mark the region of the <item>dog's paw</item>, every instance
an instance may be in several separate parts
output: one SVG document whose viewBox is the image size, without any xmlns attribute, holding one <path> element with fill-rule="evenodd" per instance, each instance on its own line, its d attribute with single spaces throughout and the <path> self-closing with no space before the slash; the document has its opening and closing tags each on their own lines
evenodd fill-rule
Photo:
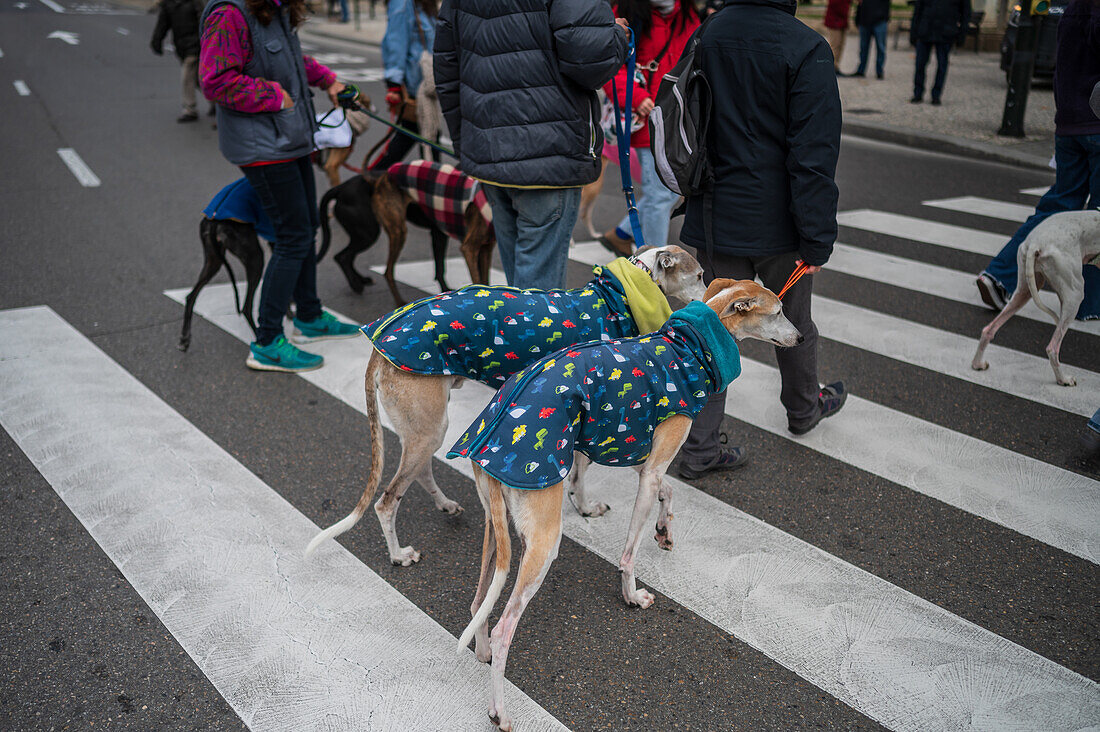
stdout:
<svg viewBox="0 0 1100 732">
<path fill-rule="evenodd" d="M 580 514 L 585 517 L 598 517 L 603 515 L 611 509 L 607 503 L 593 503 L 579 506 L 578 510 Z"/>
<path fill-rule="evenodd" d="M 670 551 L 673 549 L 674 543 L 667 531 L 662 532 L 660 529 L 655 534 L 655 540 L 661 550 Z"/>
<path fill-rule="evenodd" d="M 449 515 L 460 515 L 464 510 L 462 506 L 453 500 L 447 499 L 437 503 L 437 508 L 441 511 Z"/>
<path fill-rule="evenodd" d="M 1063 379 L 1059 379 L 1058 382 L 1060 385 L 1070 387 L 1076 386 L 1076 381 L 1074 377 L 1066 377 Z"/>
<path fill-rule="evenodd" d="M 400 548 L 400 553 L 396 556 L 391 556 L 391 563 L 395 566 L 401 566 L 406 567 L 419 561 L 421 556 L 419 551 L 410 546 Z"/>
<path fill-rule="evenodd" d="M 972 370 L 983 371 L 989 369 L 989 363 L 985 361 L 980 362 L 976 361 L 971 364 Z"/>
<path fill-rule="evenodd" d="M 633 607 L 639 607 L 643 609 L 650 607 L 655 600 L 655 596 L 646 590 L 642 589 L 637 589 L 630 595 L 625 598 L 627 605 Z"/>
<path fill-rule="evenodd" d="M 488 640 L 483 643 L 476 643 L 475 650 L 475 656 L 481 663 L 491 664 L 492 658 L 492 654 Z"/>
</svg>

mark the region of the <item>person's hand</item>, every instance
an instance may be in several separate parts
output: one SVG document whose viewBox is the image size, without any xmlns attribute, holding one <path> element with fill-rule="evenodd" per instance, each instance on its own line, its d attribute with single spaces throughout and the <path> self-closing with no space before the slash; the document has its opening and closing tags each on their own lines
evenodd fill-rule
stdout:
<svg viewBox="0 0 1100 732">
<path fill-rule="evenodd" d="M 343 83 L 335 80 L 330 86 L 325 89 L 326 92 L 334 108 L 335 107 L 339 106 L 337 95 L 344 90 L 346 85 Z"/>
<path fill-rule="evenodd" d="M 403 87 L 399 85 L 389 85 L 386 92 L 385 101 L 392 115 L 395 115 L 399 106 L 404 102 L 405 94 Z"/>
<path fill-rule="evenodd" d="M 615 18 L 615 23 L 622 28 L 625 32 L 629 32 L 629 23 L 627 19 L 620 17 Z"/>
<path fill-rule="evenodd" d="M 282 96 L 282 100 L 280 109 L 283 110 L 292 108 L 294 105 L 293 99 L 291 97 L 285 89 L 280 88 Z"/>
<path fill-rule="evenodd" d="M 636 108 L 636 111 L 639 117 L 645 117 L 655 108 L 655 104 L 652 98 L 646 98 L 638 104 Z"/>
<path fill-rule="evenodd" d="M 806 274 L 815 274 L 819 272 L 823 269 L 823 266 L 806 265 Z M 796 265 L 802 265 L 805 263 L 800 259 L 796 261 Z"/>
</svg>

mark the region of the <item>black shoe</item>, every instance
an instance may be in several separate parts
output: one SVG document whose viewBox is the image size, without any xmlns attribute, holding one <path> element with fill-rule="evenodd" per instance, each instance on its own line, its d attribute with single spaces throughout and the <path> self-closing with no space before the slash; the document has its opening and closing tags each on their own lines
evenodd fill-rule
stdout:
<svg viewBox="0 0 1100 732">
<path fill-rule="evenodd" d="M 882 72 L 877 72 L 875 77 L 879 80 L 883 80 L 884 78 L 884 73 Z"/>
<path fill-rule="evenodd" d="M 842 72 L 838 69 L 835 69 L 836 78 L 837 77 L 845 77 L 849 76 L 849 75 Z"/>
<path fill-rule="evenodd" d="M 914 95 L 910 100 L 911 105 L 912 104 L 919 104 L 923 101 L 922 97 Z"/>
<path fill-rule="evenodd" d="M 940 106 L 942 103 L 940 99 L 938 98 L 933 98 L 930 103 L 934 106 Z"/>
<path fill-rule="evenodd" d="M 978 277 L 976 282 L 982 301 L 992 309 L 999 312 L 1004 309 L 1007 301 L 1007 294 L 1002 286 L 997 282 L 987 275 L 983 273 Z"/>
<path fill-rule="evenodd" d="M 805 423 L 797 424 L 789 421 L 788 430 L 796 435 L 804 435 L 814 428 L 821 420 L 837 413 L 845 403 L 847 395 L 843 383 L 839 381 L 828 385 L 821 389 L 818 399 L 819 409 L 818 415 Z"/>
<path fill-rule="evenodd" d="M 850 73 L 850 77 L 855 78 L 865 78 L 866 74 L 863 72 L 858 71 L 851 74 Z"/>
<path fill-rule="evenodd" d="M 1093 460 L 1100 460 L 1100 432 L 1095 431 L 1091 426 L 1087 426 L 1080 438 L 1080 446 L 1086 458 Z"/>
<path fill-rule="evenodd" d="M 198 121 L 198 117 L 197 113 L 192 112 L 190 113 L 184 113 L 179 116 L 176 121 L 179 123 L 186 123 Z"/>
<path fill-rule="evenodd" d="M 680 461 L 677 472 L 683 480 L 695 480 L 711 472 L 735 470 L 744 466 L 747 462 L 747 452 L 740 446 L 728 449 L 720 449 L 715 457 L 706 465 L 702 467 L 694 467 L 687 465 L 684 461 Z M 728 439 L 725 433 L 721 433 L 721 441 L 724 445 Z"/>
</svg>

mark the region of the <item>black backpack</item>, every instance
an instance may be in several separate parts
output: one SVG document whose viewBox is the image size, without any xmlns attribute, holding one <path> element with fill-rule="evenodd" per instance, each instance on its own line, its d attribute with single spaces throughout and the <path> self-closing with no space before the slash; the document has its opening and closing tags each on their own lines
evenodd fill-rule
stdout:
<svg viewBox="0 0 1100 732">
<path fill-rule="evenodd" d="M 708 17 L 689 41 L 681 57 L 672 70 L 663 77 L 655 97 L 655 106 L 648 117 L 651 151 L 654 157 L 657 174 L 666 187 L 686 198 L 708 191 L 713 181 L 713 173 L 707 157 L 707 135 L 712 106 L 711 88 L 696 58 L 696 51 L 710 17 Z"/>
</svg>

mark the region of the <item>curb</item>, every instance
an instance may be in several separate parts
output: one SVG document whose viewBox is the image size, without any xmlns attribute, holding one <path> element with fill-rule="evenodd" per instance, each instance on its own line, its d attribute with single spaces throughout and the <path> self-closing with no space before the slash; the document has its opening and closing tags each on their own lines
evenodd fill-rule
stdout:
<svg viewBox="0 0 1100 732">
<path fill-rule="evenodd" d="M 1019 167 L 1049 171 L 1049 158 L 1019 151 L 1004 148 L 995 144 L 975 141 L 943 134 L 925 132 L 890 126 L 863 120 L 847 120 L 843 121 L 843 133 L 855 137 L 897 144 L 917 149 L 966 157 L 974 159 L 1011 165 Z"/>
</svg>

